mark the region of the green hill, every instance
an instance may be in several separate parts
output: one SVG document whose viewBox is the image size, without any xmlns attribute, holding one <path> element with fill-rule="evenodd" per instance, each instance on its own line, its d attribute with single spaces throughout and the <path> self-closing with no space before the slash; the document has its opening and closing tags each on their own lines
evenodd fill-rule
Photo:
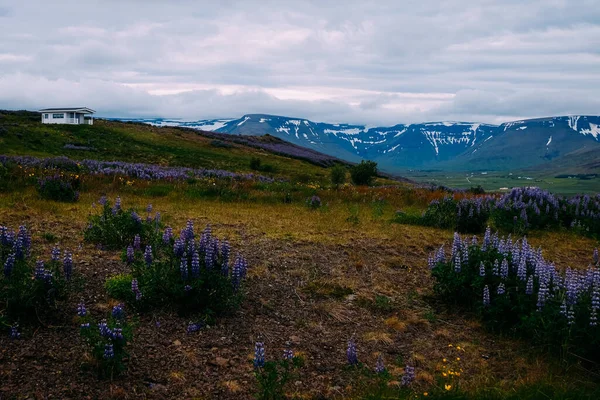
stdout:
<svg viewBox="0 0 600 400">
<path fill-rule="evenodd" d="M 240 138 L 234 135 L 217 134 L 176 127 L 156 127 L 144 124 L 101 120 L 95 120 L 93 125 L 49 125 L 40 123 L 39 114 L 25 111 L 0 111 L 0 155 L 29 155 L 38 157 L 65 156 L 76 160 L 89 159 L 146 163 L 162 165 L 217 169 L 238 172 L 258 172 L 250 167 L 252 159 L 261 159 L 258 171 L 261 175 L 290 179 L 321 181 L 328 179 L 329 173 L 325 167 L 341 160 L 293 145 L 273 137 Z"/>
</svg>

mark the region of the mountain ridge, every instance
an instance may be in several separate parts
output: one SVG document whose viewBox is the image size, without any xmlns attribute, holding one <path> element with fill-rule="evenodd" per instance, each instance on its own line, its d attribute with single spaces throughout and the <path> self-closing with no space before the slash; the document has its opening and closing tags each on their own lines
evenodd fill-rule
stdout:
<svg viewBox="0 0 600 400">
<path fill-rule="evenodd" d="M 184 126 L 202 130 L 213 130 L 220 133 L 247 135 L 260 135 L 269 134 L 302 146 L 353 162 L 368 159 L 378 162 L 382 168 L 392 172 L 397 172 L 409 169 L 474 170 L 500 171 L 541 166 L 584 148 L 590 148 L 593 159 L 593 151 L 600 148 L 600 116 L 584 115 L 574 115 L 534 118 L 506 122 L 498 125 L 478 122 L 456 121 L 438 121 L 377 127 L 355 124 L 315 122 L 307 119 L 265 114 L 246 114 L 237 119 L 219 119 L 191 121 L 157 118 L 139 119 L 139 121 L 161 126 Z M 569 166 L 575 161 L 569 160 Z"/>
</svg>

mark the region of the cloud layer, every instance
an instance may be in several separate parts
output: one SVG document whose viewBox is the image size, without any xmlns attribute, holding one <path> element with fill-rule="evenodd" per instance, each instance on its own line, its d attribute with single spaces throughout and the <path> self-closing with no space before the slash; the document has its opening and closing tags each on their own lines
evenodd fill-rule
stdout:
<svg viewBox="0 0 600 400">
<path fill-rule="evenodd" d="M 51 2 L 24 0 L 18 3 L 0 0 L 0 108 L 27 109 L 56 106 L 82 105 L 97 109 L 102 116 L 156 116 L 190 118 L 237 117 L 246 113 L 265 113 L 304 117 L 319 121 L 364 123 L 377 125 L 434 120 L 464 120 L 497 123 L 512 119 L 564 114 L 600 114 L 600 8 L 595 1 L 524 0 L 520 1 L 379 1 L 372 4 L 362 1 L 225 1 L 221 2 L 173 1 L 61 1 Z"/>
</svg>

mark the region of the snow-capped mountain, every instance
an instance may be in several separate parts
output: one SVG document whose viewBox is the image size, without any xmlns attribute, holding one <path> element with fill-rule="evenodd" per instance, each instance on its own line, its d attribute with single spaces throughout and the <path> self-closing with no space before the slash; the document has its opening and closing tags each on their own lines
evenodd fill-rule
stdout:
<svg viewBox="0 0 600 400">
<path fill-rule="evenodd" d="M 496 125 L 467 122 L 432 122 L 417 124 L 400 124 L 389 127 L 369 127 L 361 125 L 320 123 L 305 119 L 261 114 L 249 114 L 237 119 L 223 119 L 192 121 L 183 121 L 171 119 L 144 119 L 139 121 L 161 126 L 183 126 L 203 130 L 242 135 L 262 135 L 267 134 L 350 161 L 365 159 L 374 160 L 390 171 L 411 168 L 426 168 L 472 170 L 478 169 L 493 170 L 504 170 L 529 167 L 546 163 L 584 148 L 588 150 L 597 148 L 600 159 L 600 116 L 564 116 L 517 121 Z M 592 150 L 585 154 L 595 154 Z"/>
</svg>

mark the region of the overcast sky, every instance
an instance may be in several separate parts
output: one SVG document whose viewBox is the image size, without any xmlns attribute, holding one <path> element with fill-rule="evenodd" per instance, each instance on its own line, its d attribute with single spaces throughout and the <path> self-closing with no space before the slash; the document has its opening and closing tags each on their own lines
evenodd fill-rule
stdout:
<svg viewBox="0 0 600 400">
<path fill-rule="evenodd" d="M 374 125 L 443 120 L 459 120 L 496 123 L 522 118 L 570 114 L 600 114 L 600 1 L 521 0 L 483 1 L 472 0 L 282 1 L 251 0 L 243 1 L 121 1 L 0 0 L 0 108 L 16 109 L 67 106 L 88 106 L 103 116 L 141 117 L 154 116 L 192 119 L 238 117 L 247 113 L 264 113 L 300 117 L 318 121 L 360 123 Z"/>
</svg>

